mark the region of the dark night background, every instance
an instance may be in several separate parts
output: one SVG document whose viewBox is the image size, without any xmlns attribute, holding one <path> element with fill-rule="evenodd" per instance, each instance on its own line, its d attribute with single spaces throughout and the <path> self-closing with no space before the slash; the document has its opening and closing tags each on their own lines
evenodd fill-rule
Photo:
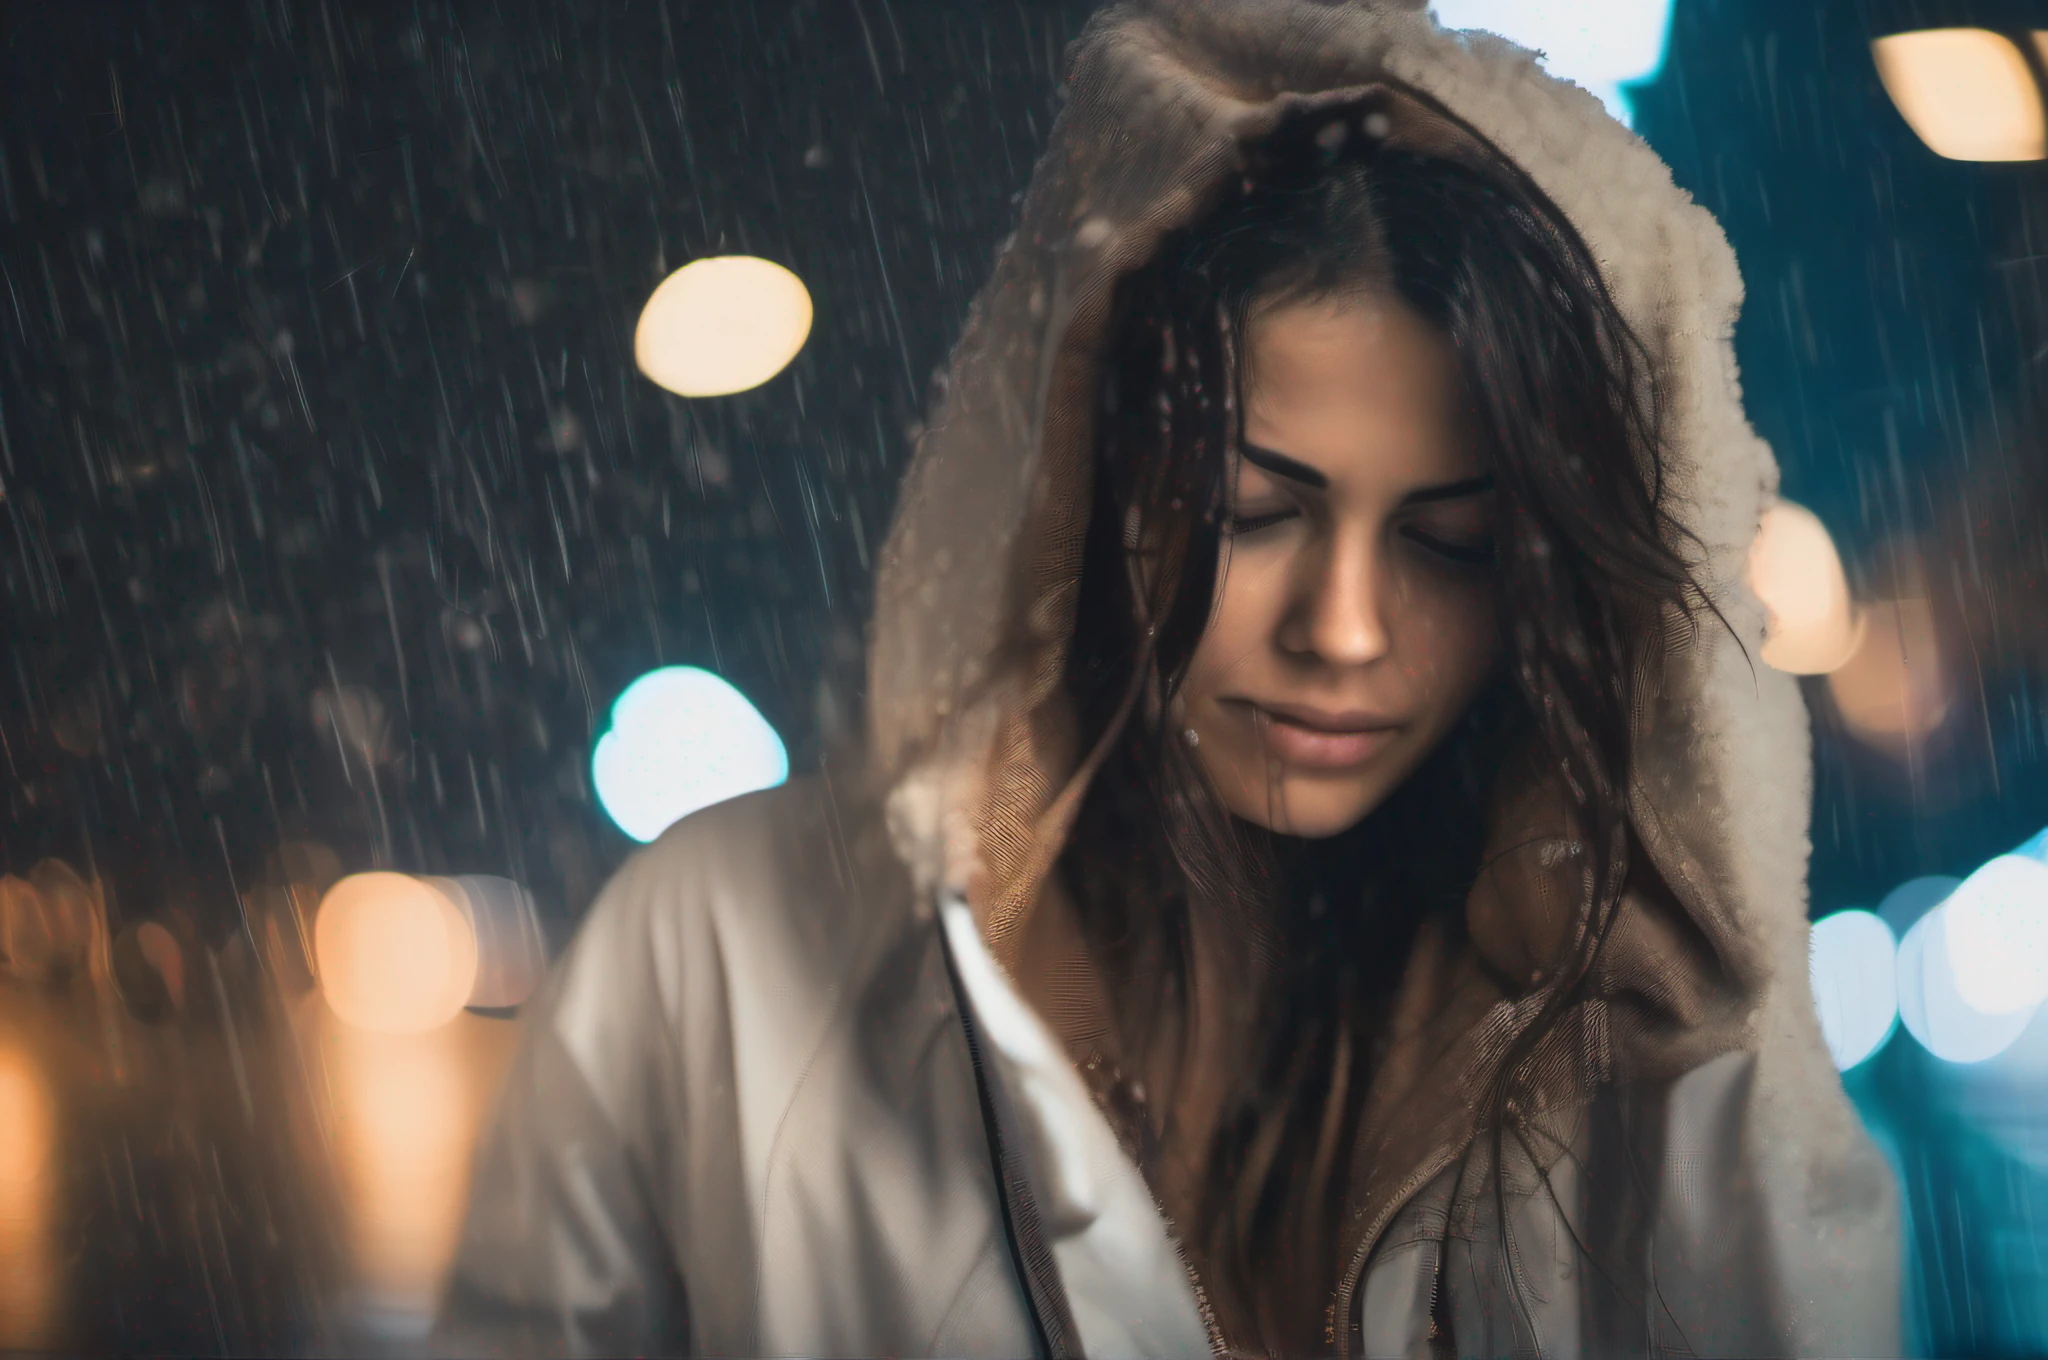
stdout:
<svg viewBox="0 0 2048 1360">
<path fill-rule="evenodd" d="M 497 873 L 530 885 L 557 943 L 630 847 L 590 794 L 589 749 L 620 689 L 658 664 L 711 667 L 755 699 L 804 770 L 857 714 L 870 569 L 918 416 L 1056 109 L 1061 52 L 1093 6 L 1068 0 L 525 0 L 367 5 L 318 0 L 127 4 L 18 1 L 5 9 L 0 152 L 0 873 L 58 855 L 107 885 L 111 923 L 173 915 L 222 948 L 285 841 L 320 840 L 350 869 Z M 1899 536 L 1934 533 L 2045 470 L 2028 396 L 2037 379 L 2048 167 L 1942 162 L 1894 114 L 1869 58 L 1872 35 L 1957 22 L 2018 29 L 2048 21 L 2035 6 L 1678 0 L 1666 69 L 1636 93 L 1637 126 L 1730 232 L 1749 286 L 1737 345 L 1753 421 L 1784 465 L 1784 490 L 1827 522 L 1860 582 Z M 262 1122 L 197 1111 L 193 1133 L 115 1195 L 78 1171 L 69 1344 L 171 1350 L 300 1349 L 332 1336 L 313 1199 L 299 1203 Z M 1816 688 L 1815 910 L 1870 903 L 1915 874 L 1964 872 L 2048 822 L 2039 683 L 2015 662 L 1987 669 L 1968 723 L 1906 771 L 1840 737 Z M 2019 1353 L 2048 1344 L 2048 1278 L 1985 1252 L 1972 1205 L 2002 1202 L 2028 1232 L 2042 1177 L 2012 1163 L 1935 1157 L 1967 1134 L 1909 1117 L 1918 1052 L 1894 1043 L 1856 1090 L 1915 1174 L 1920 1325 L 1936 1350 Z M 816 298 L 816 329 L 789 373 L 741 397 L 684 403 L 634 372 L 630 330 L 652 285 L 695 256 L 758 253 L 795 269 Z M 153 1174 L 164 1205 L 154 1236 L 136 1228 Z"/>
<path fill-rule="evenodd" d="M 719 670 L 757 700 L 803 767 L 852 697 L 872 550 L 885 530 L 910 423 L 989 260 L 1052 109 L 1057 60 L 1084 9 L 721 4 L 652 6 L 36 6 L 12 9 L 7 46 L 5 404 L 10 858 L 57 853 L 94 862 L 118 881 L 119 910 L 145 910 L 171 866 L 213 905 L 286 833 L 307 830 L 363 862 L 487 866 L 532 884 L 565 930 L 628 843 L 596 811 L 586 783 L 589 745 L 619 689 L 649 667 L 686 660 Z M 691 257 L 756 252 L 789 264 L 811 285 L 820 321 L 789 375 L 752 395 L 687 405 L 644 382 L 630 364 L 630 329 L 651 286 Z M 373 788 L 316 729 L 315 694 L 364 688 L 390 716 L 392 751 Z"/>
</svg>

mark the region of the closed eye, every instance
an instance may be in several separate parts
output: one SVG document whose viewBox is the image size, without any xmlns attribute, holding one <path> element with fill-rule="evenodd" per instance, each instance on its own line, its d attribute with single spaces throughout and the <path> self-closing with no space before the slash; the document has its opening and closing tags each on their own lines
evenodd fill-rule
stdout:
<svg viewBox="0 0 2048 1360">
<path fill-rule="evenodd" d="M 1403 530 L 1405 536 L 1427 551 L 1454 563 L 1471 566 L 1493 566 L 1497 559 L 1496 545 L 1490 540 L 1482 543 L 1460 543 L 1440 538 L 1413 528 Z"/>
<path fill-rule="evenodd" d="M 1230 532 L 1234 537 L 1256 533 L 1264 529 L 1272 527 L 1298 516 L 1300 510 L 1289 508 L 1254 516 L 1233 518 L 1230 523 Z"/>
</svg>

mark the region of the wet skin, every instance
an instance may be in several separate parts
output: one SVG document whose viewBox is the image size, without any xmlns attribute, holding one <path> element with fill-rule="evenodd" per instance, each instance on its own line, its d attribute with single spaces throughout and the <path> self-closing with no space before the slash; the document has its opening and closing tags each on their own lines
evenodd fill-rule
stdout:
<svg viewBox="0 0 2048 1360">
<path fill-rule="evenodd" d="M 1458 721 L 1500 652 L 1492 574 L 1493 493 L 1449 340 L 1398 300 L 1367 296 L 1278 305 L 1255 312 L 1247 332 L 1244 435 L 1232 467 L 1233 500 L 1214 609 L 1176 701 L 1176 723 L 1192 736 L 1197 759 L 1233 814 L 1283 834 L 1326 838 L 1357 824 L 1398 787 Z"/>
</svg>

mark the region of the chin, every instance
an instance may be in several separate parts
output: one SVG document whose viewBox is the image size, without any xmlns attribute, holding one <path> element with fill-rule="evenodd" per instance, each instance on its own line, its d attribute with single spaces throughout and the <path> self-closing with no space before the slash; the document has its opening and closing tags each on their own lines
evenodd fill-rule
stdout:
<svg viewBox="0 0 2048 1360">
<path fill-rule="evenodd" d="M 1274 833 L 1306 839 L 1324 839 L 1343 834 L 1367 818 L 1384 800 L 1386 792 L 1375 780 L 1369 788 L 1350 783 L 1333 786 L 1333 782 L 1287 777 L 1282 779 L 1271 797 L 1225 798 L 1232 814 Z"/>
</svg>

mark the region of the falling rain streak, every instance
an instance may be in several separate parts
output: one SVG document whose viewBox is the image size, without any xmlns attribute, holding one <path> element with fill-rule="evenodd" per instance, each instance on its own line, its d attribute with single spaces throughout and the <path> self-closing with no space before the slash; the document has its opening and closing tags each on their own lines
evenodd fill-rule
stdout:
<svg viewBox="0 0 2048 1360">
<path fill-rule="evenodd" d="M 448 1261 L 467 1160 L 523 1000 L 612 869 L 684 807 L 818 768 L 857 730 L 871 577 L 908 449 L 1057 109 L 1062 53 L 1092 8 L 1081 0 L 554 0 L 81 4 L 31 0 L 7 8 L 0 189 L 0 1348 L 365 1354 L 416 1345 Z M 1943 1063 L 1924 997 L 1844 992 L 1927 920 L 1997 934 L 2007 898 L 1946 893 L 2048 824 L 2048 439 L 2048 162 L 1945 159 L 1988 143 L 1940 122 L 1940 80 L 1873 38 L 1947 24 L 2002 30 L 1998 89 L 2022 152 L 2038 143 L 2042 47 L 2001 0 L 1885 26 L 1874 7 L 1779 0 L 1675 0 L 1659 67 L 1647 22 L 1577 68 L 1729 229 L 1748 287 L 1735 345 L 1752 419 L 1782 464 L 1790 610 L 1815 631 L 1754 661 L 1803 672 L 1817 739 L 1812 908 L 1848 964 L 1815 966 L 1853 1094 L 1900 1169 L 1909 1208 L 1917 1343 L 1944 1354 L 2048 1350 L 2047 1021 L 2027 1020 L 1981 1065 Z M 755 382 L 656 385 L 636 362 L 636 326 L 657 287 L 699 261 L 766 260 L 798 281 L 807 329 Z M 709 750 L 700 733 L 654 723 L 637 753 L 621 699 L 642 676 L 696 693 L 752 763 L 691 789 L 646 789 L 664 754 Z M 2031 976 L 1987 971 L 1970 983 L 1989 1006 L 2038 1002 Z"/>
<path fill-rule="evenodd" d="M 892 6 L 541 3 L 378 10 L 329 3 L 9 10 L 10 114 L 0 133 L 0 520 L 7 649 L 0 671 L 10 982 L 0 989 L 6 1344 L 210 1351 L 387 1345 L 424 1325 L 487 1085 L 441 1093 L 444 1072 L 481 1082 L 507 1022 L 480 1016 L 406 1035 L 464 998 L 362 962 L 394 949 L 422 969 L 475 936 L 474 1004 L 502 1017 L 539 949 L 558 947 L 630 841 L 598 803 L 590 757 L 628 683 L 662 665 L 699 664 L 745 692 L 800 767 L 851 730 L 874 527 L 885 524 L 912 429 L 1054 107 L 1055 59 L 1084 16 L 1083 6 L 952 6 L 913 21 Z M 657 283 L 693 259 L 747 255 L 786 265 L 816 302 L 816 327 L 785 373 L 733 397 L 670 397 L 635 367 L 633 325 Z M 318 916 L 322 895 L 354 873 L 391 893 Z"/>
</svg>

